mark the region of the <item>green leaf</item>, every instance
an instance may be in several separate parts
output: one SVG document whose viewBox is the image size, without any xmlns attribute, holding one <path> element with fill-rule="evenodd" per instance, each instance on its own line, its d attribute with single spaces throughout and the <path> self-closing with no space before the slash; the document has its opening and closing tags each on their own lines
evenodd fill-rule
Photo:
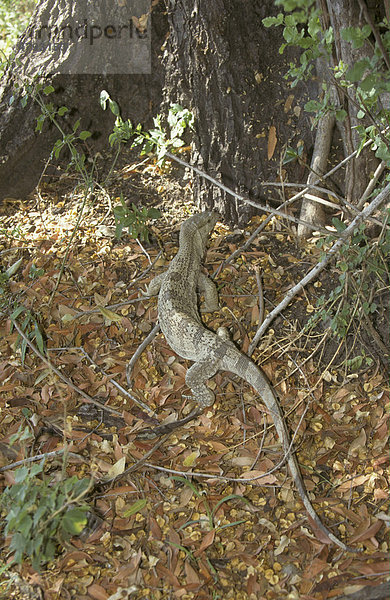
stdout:
<svg viewBox="0 0 390 600">
<path fill-rule="evenodd" d="M 55 88 L 51 85 L 47 85 L 43 90 L 44 94 L 47 96 L 55 91 Z"/>
<path fill-rule="evenodd" d="M 347 115 L 347 111 L 343 109 L 340 109 L 335 111 L 335 114 L 337 121 L 341 121 L 340 122 L 344 121 Z"/>
<path fill-rule="evenodd" d="M 362 47 L 364 43 L 366 38 L 368 38 L 371 33 L 371 29 L 369 25 L 365 25 L 362 27 L 348 27 L 341 30 L 341 37 L 346 41 L 351 42 L 354 48 L 358 48 Z"/>
<path fill-rule="evenodd" d="M 124 517 L 128 517 L 135 514 L 139 512 L 145 507 L 147 503 L 147 499 L 139 499 L 131 505 L 129 509 L 124 512 Z"/>
<path fill-rule="evenodd" d="M 14 263 L 5 271 L 5 275 L 9 278 L 13 276 L 18 270 L 23 261 L 23 258 L 20 258 Z"/>
<path fill-rule="evenodd" d="M 110 99 L 109 100 L 109 107 L 111 111 L 114 115 L 118 117 L 120 115 L 120 111 L 119 106 L 116 102 Z"/>
<path fill-rule="evenodd" d="M 93 484 L 93 479 L 88 477 L 79 480 L 77 479 L 74 484 L 73 487 L 72 494 L 73 498 L 76 498 L 81 496 L 87 493 L 92 486 Z"/>
<path fill-rule="evenodd" d="M 231 494 L 221 499 L 215 506 L 213 510 L 213 515 L 214 515 L 220 506 L 225 502 L 227 502 L 231 500 L 237 499 L 244 502 L 250 506 L 250 502 L 244 497 L 240 495 L 235 494 Z"/>
<path fill-rule="evenodd" d="M 84 507 L 82 508 L 74 508 L 67 510 L 65 514 L 62 519 L 61 526 L 64 532 L 69 533 L 72 535 L 79 535 L 85 527 L 87 523 L 88 519 L 86 513 L 89 507 Z"/>
<path fill-rule="evenodd" d="M 279 13 L 276 17 L 267 17 L 261 20 L 264 27 L 268 28 L 272 26 L 278 26 L 282 24 L 283 24 L 284 17 L 283 13 Z"/>
<path fill-rule="evenodd" d="M 16 320 L 20 314 L 26 310 L 26 308 L 22 305 L 18 307 L 13 312 L 10 317 L 12 321 Z"/>
<path fill-rule="evenodd" d="M 15 471 L 14 477 L 15 479 L 15 483 L 18 483 L 16 484 L 23 482 L 29 474 L 29 470 L 28 467 L 21 467 Z"/>
<path fill-rule="evenodd" d="M 33 521 L 31 517 L 27 514 L 26 513 L 20 521 L 19 520 L 19 524 L 18 528 L 19 530 L 25 538 L 27 538 L 31 529 L 33 525 Z"/>
<path fill-rule="evenodd" d="M 43 339 L 42 334 L 37 323 L 35 321 L 34 326 L 34 333 L 35 339 L 37 343 L 38 348 L 43 355 L 45 352 L 45 344 Z"/>
<path fill-rule="evenodd" d="M 335 218 L 332 218 L 332 223 L 338 233 L 340 233 L 346 229 L 346 225 L 342 221 L 337 218 L 333 217 Z"/>
<path fill-rule="evenodd" d="M 197 497 L 201 498 L 202 496 L 201 492 L 199 492 L 195 485 L 190 481 L 189 480 L 179 476 L 173 476 L 169 479 L 172 479 L 180 482 L 189 487 Z"/>
<path fill-rule="evenodd" d="M 360 80 L 363 76 L 364 72 L 370 67 L 369 59 L 365 58 L 359 61 L 358 61 L 351 67 L 347 71 L 346 75 L 346 79 L 351 82 L 356 82 Z"/>
<path fill-rule="evenodd" d="M 362 356 L 357 356 L 352 359 L 348 359 L 346 362 L 347 368 L 348 366 L 351 371 L 357 371 L 361 366 L 363 362 L 364 357 Z"/>
<path fill-rule="evenodd" d="M 80 132 L 79 137 L 80 140 L 84 140 L 92 136 L 92 133 L 86 130 L 84 130 Z"/>
<path fill-rule="evenodd" d="M 299 156 L 296 150 L 291 147 L 287 147 L 283 158 L 283 164 L 287 164 L 292 161 L 297 159 Z"/>
<path fill-rule="evenodd" d="M 375 86 L 377 82 L 377 74 L 373 73 L 368 75 L 360 82 L 360 87 L 363 91 L 367 92 L 370 92 Z"/>
<path fill-rule="evenodd" d="M 46 118 L 46 115 L 42 114 L 37 117 L 37 123 L 35 131 L 41 132 L 43 127 L 43 124 Z"/>
<path fill-rule="evenodd" d="M 161 217 L 161 211 L 155 208 L 152 207 L 148 209 L 148 213 L 147 214 L 148 218 L 153 219 L 157 219 Z"/>
<path fill-rule="evenodd" d="M 311 100 L 304 104 L 304 110 L 307 112 L 317 112 L 320 108 L 321 110 L 322 105 L 320 102 L 313 100 Z"/>
<path fill-rule="evenodd" d="M 100 305 L 97 306 L 97 307 L 105 318 L 106 319 L 113 322 L 119 322 L 122 320 L 122 316 L 117 314 L 110 310 Z"/>
</svg>

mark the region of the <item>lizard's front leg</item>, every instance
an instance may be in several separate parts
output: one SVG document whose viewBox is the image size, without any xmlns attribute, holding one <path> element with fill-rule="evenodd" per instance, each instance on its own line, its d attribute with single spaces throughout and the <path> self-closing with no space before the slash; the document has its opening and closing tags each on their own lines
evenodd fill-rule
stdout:
<svg viewBox="0 0 390 600">
<path fill-rule="evenodd" d="M 214 393 L 205 385 L 206 381 L 215 375 L 218 370 L 218 365 L 210 361 L 201 361 L 193 364 L 187 371 L 185 379 L 186 383 L 191 390 L 196 401 L 202 407 L 211 406 L 215 399 Z"/>
<path fill-rule="evenodd" d="M 149 296 L 153 296 L 158 295 L 159 292 L 164 278 L 165 278 L 166 274 L 167 273 L 161 273 L 153 278 L 148 285 L 146 289 L 146 295 Z"/>
</svg>

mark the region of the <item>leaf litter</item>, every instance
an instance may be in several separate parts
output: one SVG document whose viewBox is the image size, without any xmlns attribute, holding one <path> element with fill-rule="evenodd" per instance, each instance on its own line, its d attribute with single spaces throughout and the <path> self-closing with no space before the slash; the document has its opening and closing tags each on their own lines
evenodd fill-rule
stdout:
<svg viewBox="0 0 390 600">
<path fill-rule="evenodd" d="M 77 198 L 58 203 L 48 189 L 39 212 L 35 208 L 34 199 L 11 210 L 6 205 L 2 217 L 2 227 L 19 235 L 1 240 L 1 272 L 22 261 L 9 282 L 8 300 L 30 311 L 43 334 L 49 360 L 81 390 L 119 413 L 118 417 L 87 403 L 28 348 L 22 364 L 7 305 L 0 320 L 0 467 L 40 454 L 67 449 L 66 477 L 93 477 L 96 485 L 90 499 L 89 527 L 58 549 L 56 557 L 37 574 L 27 561 L 10 567 L 12 578 L 3 574 L 3 587 L 11 582 L 9 598 L 21 598 L 22 583 L 46 599 L 69 598 L 103 600 L 179 598 L 270 599 L 283 597 L 321 600 L 384 581 L 388 570 L 388 521 L 385 508 L 388 500 L 388 387 L 378 365 L 345 380 L 343 366 L 325 368 L 316 354 L 307 360 L 316 342 L 302 335 L 302 316 L 316 300 L 310 288 L 266 334 L 253 357 L 275 384 L 292 433 L 300 423 L 295 445 L 307 488 L 323 521 L 344 539 L 363 548 L 362 554 L 351 556 L 330 545 L 308 520 L 290 476 L 284 467 L 248 484 L 239 479 L 268 473 L 281 460 L 281 449 L 270 418 L 250 386 L 229 374 L 219 372 L 210 384 L 218 396 L 214 406 L 159 441 L 136 438 L 142 429 L 184 418 L 194 406 L 184 381 L 187 364 L 174 354 L 161 335 L 145 350 L 133 369 L 131 394 L 152 409 L 148 414 L 112 383 L 114 379 L 127 391 L 126 365 L 156 321 L 156 300 L 142 298 L 141 291 L 176 252 L 178 225 L 193 207 L 179 200 L 181 190 L 170 190 L 174 199 L 161 220 L 152 224 L 152 232 L 164 247 L 165 257 L 147 272 L 159 249 L 155 241 L 143 248 L 128 236 L 117 241 L 101 226 L 106 207 L 93 205 L 70 251 L 60 283 L 50 301 L 61 266 L 66 241 L 77 217 Z M 255 266 L 261 269 L 266 299 L 276 305 L 293 282 L 297 272 L 305 268 L 288 234 L 275 219 L 258 241 L 217 274 L 221 311 L 202 316 L 209 327 L 229 326 L 233 340 L 245 351 L 258 324 L 259 313 Z M 205 263 L 210 274 L 220 268 L 222 261 L 242 243 L 242 236 L 232 236 L 226 227 L 217 225 Z M 62 479 L 62 457 L 47 460 L 45 470 L 55 480 Z M 28 439 L 9 444 L 22 424 L 33 434 Z M 13 471 L 4 470 L 2 486 L 13 485 Z M 9 537 L 2 543 L 2 562 L 8 561 Z M 255 229 L 260 217 L 253 218 L 247 231 Z M 315 259 L 315 253 L 307 253 L 304 260 Z M 155 176 L 160 192 L 164 184 Z M 197 471 L 202 477 L 186 476 Z"/>
</svg>

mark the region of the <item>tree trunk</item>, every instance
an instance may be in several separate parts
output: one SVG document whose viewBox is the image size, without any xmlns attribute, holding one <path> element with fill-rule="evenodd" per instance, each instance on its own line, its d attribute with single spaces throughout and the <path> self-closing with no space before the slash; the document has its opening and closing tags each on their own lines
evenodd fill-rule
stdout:
<svg viewBox="0 0 390 600">
<path fill-rule="evenodd" d="M 281 157 L 286 145 L 296 146 L 299 141 L 303 141 L 308 151 L 313 142 L 308 115 L 303 110 L 303 105 L 315 88 L 315 84 L 302 85 L 291 90 L 283 76 L 295 55 L 291 52 L 279 55 L 279 48 L 283 41 L 280 28 L 266 29 L 262 24 L 263 18 L 277 13 L 273 0 L 214 0 L 208 3 L 190 0 L 166 1 L 170 31 L 163 59 L 166 71 L 165 102 L 178 101 L 194 111 L 196 118 L 196 132 L 193 142 L 193 158 L 196 165 L 238 193 L 249 196 L 253 200 L 279 202 L 260 183 L 265 180 L 277 180 L 281 169 L 286 177 L 286 167 L 281 167 Z M 216 206 L 229 223 L 245 219 L 257 211 L 248 205 L 240 206 L 229 196 L 197 177 L 194 190 L 197 201 L 203 206 Z M 297 167 L 291 164 L 289 171 Z"/>
<path fill-rule="evenodd" d="M 335 56 L 335 65 L 341 61 L 347 65 L 352 66 L 359 60 L 370 55 L 372 51 L 367 41 L 361 48 L 353 48 L 352 44 L 344 41 L 341 35 L 341 30 L 350 27 L 362 28 L 365 23 L 359 4 L 356 0 L 326 0 L 330 21 L 334 34 Z M 347 166 L 345 180 L 345 197 L 351 203 L 356 204 L 362 195 L 368 183 L 370 175 L 379 163 L 373 156 L 371 151 L 368 149 L 359 156 L 350 161 Z M 359 107 L 350 94 L 345 94 L 339 87 L 338 91 L 340 104 L 347 112 L 347 118 L 338 124 L 343 142 L 345 155 L 349 155 L 359 147 L 360 139 L 357 127 L 369 123 L 357 118 Z"/>
<path fill-rule="evenodd" d="M 56 106 L 67 106 L 69 112 L 60 123 L 68 134 L 76 120 L 81 119 L 80 129 L 88 129 L 94 136 L 88 140 L 89 146 L 95 151 L 108 147 L 108 135 L 112 130 L 114 116 L 108 111 L 104 113 L 99 104 L 100 91 L 104 89 L 119 103 L 124 118 L 143 123 L 151 123 L 151 117 L 156 114 L 162 98 L 163 74 L 158 55 L 167 31 L 167 23 L 162 5 L 154 8 L 152 17 L 153 37 L 150 74 L 141 72 L 140 65 L 131 63 L 133 55 L 125 54 L 123 43 L 131 48 L 129 40 L 119 36 L 112 23 L 125 23 L 128 34 L 132 23 L 132 39 L 137 39 L 138 34 L 150 37 L 150 32 L 140 31 L 135 27 L 129 11 L 123 14 L 126 3 L 96 3 L 82 2 L 70 3 L 66 0 L 45 0 L 38 4 L 29 26 L 19 40 L 15 50 L 15 58 L 5 74 L 0 89 L 0 200 L 6 197 L 23 197 L 33 190 L 37 183 L 55 142 L 61 136 L 56 128 L 46 122 L 42 135 L 36 132 L 36 120 L 40 113 L 38 105 L 30 98 L 24 107 L 21 102 L 21 81 L 31 80 L 35 73 L 40 73 L 40 81 L 52 84 L 56 91 L 47 99 Z M 46 32 L 41 26 L 48 22 L 53 27 L 70 21 L 74 29 L 76 23 L 87 24 L 88 41 L 82 45 L 75 35 L 66 45 L 59 43 L 54 47 L 34 42 L 37 31 Z M 104 43 L 103 53 L 97 53 L 98 42 Z M 116 34 L 110 47 L 110 38 L 100 32 L 107 30 L 110 37 Z M 109 7 L 103 12 L 103 5 Z"/>
</svg>

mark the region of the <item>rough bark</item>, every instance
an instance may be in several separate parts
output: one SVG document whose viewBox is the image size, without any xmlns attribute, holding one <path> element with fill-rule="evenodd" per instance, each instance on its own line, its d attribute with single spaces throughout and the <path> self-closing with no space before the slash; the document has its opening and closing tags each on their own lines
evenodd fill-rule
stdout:
<svg viewBox="0 0 390 600">
<path fill-rule="evenodd" d="M 16 57 L 5 74 L 0 89 L 0 200 L 5 197 L 24 197 L 35 188 L 55 141 L 61 136 L 56 128 L 47 124 L 42 134 L 36 133 L 36 119 L 40 113 L 39 107 L 30 99 L 24 108 L 17 87 L 21 78 L 39 73 L 41 81 L 52 83 L 56 91 L 49 97 L 55 106 L 66 105 L 70 111 L 61 123 L 68 134 L 77 118 L 81 119 L 81 128 L 93 132 L 93 138 L 88 139 L 88 145 L 95 152 L 104 148 L 108 149 L 108 134 L 112 129 L 114 118 L 110 112 L 103 112 L 99 104 L 99 96 L 102 89 L 106 89 L 119 104 L 124 118 L 130 118 L 134 121 L 148 124 L 156 113 L 162 99 L 163 73 L 159 60 L 160 49 L 167 32 L 167 23 L 162 4 L 153 11 L 152 32 L 151 74 L 125 74 L 121 66 L 118 74 L 111 74 L 110 66 L 115 60 L 115 56 L 107 55 L 107 63 L 102 70 L 98 63 L 95 70 L 101 69 L 100 74 L 82 73 L 88 70 L 80 56 L 75 55 L 72 64 L 61 46 L 55 53 L 46 52 L 38 53 L 31 42 L 32 32 L 37 30 L 45 13 L 57 23 L 60 18 L 65 22 L 68 12 L 73 9 L 73 20 L 79 17 L 82 23 L 86 14 L 76 11 L 85 3 L 70 3 L 66 0 L 46 0 L 39 3 L 28 28 L 19 41 L 15 50 Z M 113 10 L 121 3 L 112 3 Z M 95 66 L 90 64 L 92 72 Z"/>
<path fill-rule="evenodd" d="M 280 28 L 263 28 L 262 19 L 277 12 L 273 0 L 214 0 L 210 3 L 188 0 L 166 1 L 170 31 L 163 60 L 166 70 L 165 102 L 179 101 L 193 110 L 196 116 L 196 132 L 193 143 L 193 158 L 196 165 L 238 193 L 263 202 L 269 199 L 259 182 L 277 178 L 280 168 L 281 156 L 286 145 L 296 146 L 298 141 L 303 140 L 308 151 L 313 141 L 309 120 L 302 107 L 314 87 L 312 83 L 291 89 L 283 77 L 293 56 L 292 52 L 279 55 L 279 48 L 283 41 Z M 228 222 L 236 222 L 256 212 L 252 207 L 241 206 L 200 178 L 195 182 L 195 194 L 200 206 L 216 206 Z"/>
</svg>

